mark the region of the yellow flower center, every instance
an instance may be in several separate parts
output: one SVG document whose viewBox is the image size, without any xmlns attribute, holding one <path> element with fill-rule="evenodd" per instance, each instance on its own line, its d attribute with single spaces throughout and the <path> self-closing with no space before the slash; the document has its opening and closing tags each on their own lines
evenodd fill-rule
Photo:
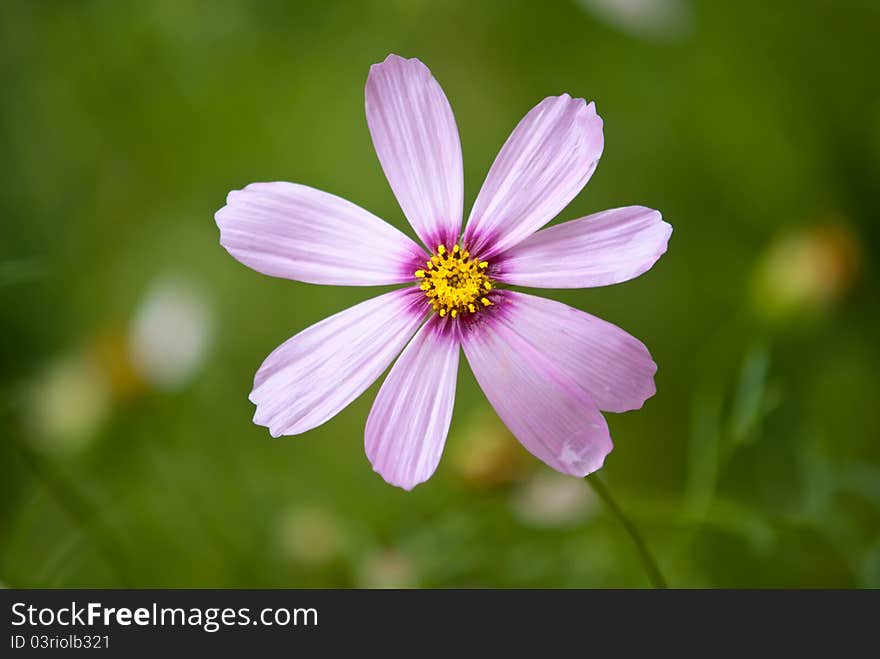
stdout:
<svg viewBox="0 0 880 659">
<path fill-rule="evenodd" d="M 428 298 L 432 307 L 442 317 L 448 315 L 455 319 L 459 314 L 474 313 L 479 309 L 493 305 L 487 296 L 494 286 L 486 272 L 489 263 L 471 258 L 469 252 L 463 250 L 456 244 L 450 252 L 444 245 L 439 245 L 435 254 L 427 261 L 426 267 L 415 272 L 415 277 L 422 280 L 420 287 Z"/>
</svg>

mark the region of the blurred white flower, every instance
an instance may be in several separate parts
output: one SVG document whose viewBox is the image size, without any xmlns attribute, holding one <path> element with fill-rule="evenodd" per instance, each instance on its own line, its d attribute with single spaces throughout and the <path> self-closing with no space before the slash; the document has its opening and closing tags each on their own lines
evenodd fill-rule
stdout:
<svg viewBox="0 0 880 659">
<path fill-rule="evenodd" d="M 598 507 L 596 497 L 584 481 L 566 475 L 547 471 L 537 473 L 516 490 L 511 500 L 511 508 L 518 519 L 526 524 L 544 527 L 573 525 L 584 521 L 595 514 Z"/>
<path fill-rule="evenodd" d="M 308 566 L 315 567 L 330 564 L 343 556 L 347 544 L 345 531 L 336 517 L 327 510 L 317 507 L 302 507 L 286 511 L 282 516 L 279 523 L 279 539 L 281 550 L 285 557 L 293 562 Z"/>
<path fill-rule="evenodd" d="M 687 36 L 693 26 L 693 15 L 691 6 L 688 0 L 577 0 L 580 6 L 595 17 L 635 37 L 650 40 L 675 40 Z"/>
<path fill-rule="evenodd" d="M 367 555 L 362 562 L 358 574 L 358 586 L 362 588 L 413 588 L 418 587 L 418 581 L 416 565 L 410 556 L 398 549 L 384 549 Z"/>
<path fill-rule="evenodd" d="M 132 362 L 143 378 L 153 386 L 164 389 L 177 389 L 186 384 L 204 362 L 213 334 L 213 314 L 207 299 L 197 288 L 182 279 L 163 277 L 154 283 L 136 313 L 131 326 L 129 341 Z"/>
<path fill-rule="evenodd" d="M 32 384 L 28 392 L 27 419 L 32 429 L 35 440 L 46 448 L 64 451 L 75 451 L 84 447 L 95 435 L 109 414 L 111 407 L 111 394 L 110 385 L 100 367 L 88 352 L 82 352 L 64 358 L 51 364 Z"/>
</svg>

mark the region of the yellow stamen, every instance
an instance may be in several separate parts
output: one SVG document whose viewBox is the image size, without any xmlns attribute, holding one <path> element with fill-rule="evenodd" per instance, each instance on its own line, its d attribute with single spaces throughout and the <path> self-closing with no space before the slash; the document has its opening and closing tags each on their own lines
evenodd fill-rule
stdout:
<svg viewBox="0 0 880 659">
<path fill-rule="evenodd" d="M 472 259 L 470 253 L 457 244 L 449 248 L 441 244 L 425 263 L 425 267 L 415 271 L 415 277 L 420 280 L 419 287 L 425 294 L 433 310 L 443 317 L 457 318 L 462 314 L 475 314 L 479 309 L 494 305 L 486 295 L 495 288 L 487 273 L 489 262 Z"/>
</svg>

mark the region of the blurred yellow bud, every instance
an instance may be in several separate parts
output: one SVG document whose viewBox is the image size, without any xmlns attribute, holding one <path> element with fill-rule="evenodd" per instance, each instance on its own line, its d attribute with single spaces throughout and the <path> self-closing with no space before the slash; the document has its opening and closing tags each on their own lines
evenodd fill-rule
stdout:
<svg viewBox="0 0 880 659">
<path fill-rule="evenodd" d="M 486 489 L 521 480 L 534 465 L 528 454 L 498 418 L 491 412 L 487 411 L 472 418 L 464 427 L 461 439 L 457 444 L 452 456 L 453 467 L 456 474 L 465 484 L 478 489 Z"/>
<path fill-rule="evenodd" d="M 860 252 L 856 236 L 844 225 L 836 224 L 799 230 L 773 243 L 757 264 L 752 287 L 752 299 L 755 310 L 760 316 L 772 321 L 785 320 L 793 316 L 825 311 L 849 290 L 856 278 L 860 264 Z"/>
</svg>

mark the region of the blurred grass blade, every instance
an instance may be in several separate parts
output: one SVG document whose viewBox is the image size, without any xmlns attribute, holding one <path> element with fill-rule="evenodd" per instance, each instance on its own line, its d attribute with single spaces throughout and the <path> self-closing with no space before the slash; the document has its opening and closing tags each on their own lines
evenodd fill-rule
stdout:
<svg viewBox="0 0 880 659">
<path fill-rule="evenodd" d="M 732 406 L 730 420 L 730 427 L 731 439 L 734 445 L 739 445 L 755 438 L 755 433 L 766 410 L 765 400 L 770 359 L 770 353 L 766 346 L 759 345 L 752 348 L 745 357 L 741 370 L 736 393 Z"/>
<path fill-rule="evenodd" d="M 688 446 L 687 480 L 684 494 L 690 511 L 705 511 L 713 499 L 720 469 L 722 396 L 719 391 L 697 391 L 692 405 L 691 416 L 691 431 Z"/>
</svg>

